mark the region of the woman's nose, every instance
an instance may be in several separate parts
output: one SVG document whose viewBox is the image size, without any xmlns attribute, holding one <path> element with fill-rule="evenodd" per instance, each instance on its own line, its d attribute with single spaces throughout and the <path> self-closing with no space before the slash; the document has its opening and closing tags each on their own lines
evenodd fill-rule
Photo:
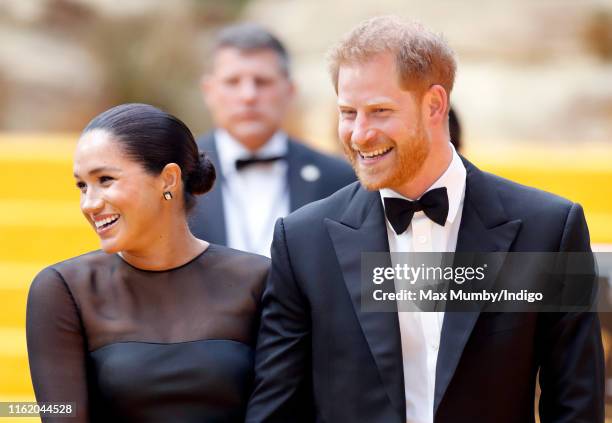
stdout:
<svg viewBox="0 0 612 423">
<path fill-rule="evenodd" d="M 92 189 L 87 191 L 83 196 L 81 206 L 83 212 L 89 214 L 94 214 L 102 210 L 104 202 L 100 195 L 96 191 Z"/>
</svg>

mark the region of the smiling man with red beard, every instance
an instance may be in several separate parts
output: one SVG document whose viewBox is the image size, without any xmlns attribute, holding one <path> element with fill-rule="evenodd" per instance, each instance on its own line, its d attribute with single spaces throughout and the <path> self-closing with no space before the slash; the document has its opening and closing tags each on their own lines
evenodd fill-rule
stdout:
<svg viewBox="0 0 612 423">
<path fill-rule="evenodd" d="M 537 373 L 542 391 L 539 404 L 541 422 L 603 422 L 604 368 L 599 322 L 595 313 L 538 313 L 420 312 L 376 311 L 364 309 L 362 299 L 362 254 L 369 252 L 589 252 L 589 235 L 581 205 L 483 172 L 457 154 L 450 142 L 448 121 L 449 103 L 456 67 L 454 53 L 442 38 L 420 26 L 391 16 L 370 19 L 352 30 L 330 53 L 331 76 L 338 96 L 339 135 L 359 180 L 328 198 L 305 207 L 277 222 L 272 249 L 272 265 L 263 299 L 263 312 L 257 348 L 255 385 L 247 413 L 247 422 L 296 422 L 522 423 L 535 421 L 534 402 Z"/>
</svg>

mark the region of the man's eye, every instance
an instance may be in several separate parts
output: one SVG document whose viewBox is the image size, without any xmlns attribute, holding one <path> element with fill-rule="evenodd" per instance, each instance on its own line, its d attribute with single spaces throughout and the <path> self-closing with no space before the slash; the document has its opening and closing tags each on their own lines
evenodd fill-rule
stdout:
<svg viewBox="0 0 612 423">
<path fill-rule="evenodd" d="M 265 87 L 271 85 L 273 81 L 271 80 L 273 79 L 261 78 L 256 78 L 254 82 L 257 87 Z"/>
<path fill-rule="evenodd" d="M 374 112 L 378 114 L 385 113 L 390 111 L 390 109 L 384 108 L 376 108 L 378 109 L 374 109 Z"/>
<path fill-rule="evenodd" d="M 355 111 L 347 110 L 341 110 L 340 113 L 343 118 L 352 118 L 356 115 Z"/>
</svg>

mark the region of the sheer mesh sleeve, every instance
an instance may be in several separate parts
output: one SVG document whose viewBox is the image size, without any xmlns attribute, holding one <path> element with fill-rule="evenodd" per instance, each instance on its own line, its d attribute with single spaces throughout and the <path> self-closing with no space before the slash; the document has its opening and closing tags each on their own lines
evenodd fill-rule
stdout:
<svg viewBox="0 0 612 423">
<path fill-rule="evenodd" d="M 31 285 L 27 305 L 27 318 L 26 322 L 27 342 L 30 369 L 36 397 L 38 402 L 70 402 L 76 404 L 76 417 L 43 417 L 43 422 L 88 422 L 88 401 L 86 373 L 86 344 L 80 317 L 74 300 L 65 282 L 56 270 L 48 268 L 38 274 Z"/>
</svg>

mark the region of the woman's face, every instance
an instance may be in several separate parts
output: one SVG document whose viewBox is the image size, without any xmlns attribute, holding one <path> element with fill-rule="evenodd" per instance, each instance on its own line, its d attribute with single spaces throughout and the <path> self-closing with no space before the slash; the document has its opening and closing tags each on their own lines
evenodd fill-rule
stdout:
<svg viewBox="0 0 612 423">
<path fill-rule="evenodd" d="M 74 174 L 77 186 L 81 192 L 80 205 L 83 214 L 101 239 L 101 248 L 108 253 L 123 251 L 134 253 L 150 248 L 159 237 L 160 220 L 163 197 L 163 182 L 160 176 L 154 176 L 146 172 L 142 165 L 127 157 L 119 144 L 108 131 L 101 130 L 92 130 L 83 135 L 77 145 L 74 161 Z"/>
</svg>

